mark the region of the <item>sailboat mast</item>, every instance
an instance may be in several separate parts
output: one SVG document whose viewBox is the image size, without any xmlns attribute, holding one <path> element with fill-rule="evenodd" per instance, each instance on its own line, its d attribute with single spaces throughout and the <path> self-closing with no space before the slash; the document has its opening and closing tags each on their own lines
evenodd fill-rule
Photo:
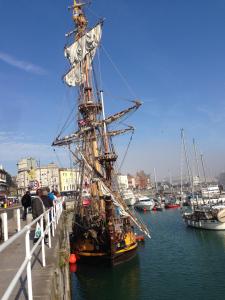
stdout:
<svg viewBox="0 0 225 300">
<path fill-rule="evenodd" d="M 188 157 L 187 152 L 186 145 L 184 137 L 184 130 L 182 127 L 181 132 L 181 138 L 182 142 L 185 155 L 186 164 L 187 166 L 188 176 L 192 191 L 192 193 L 194 193 L 193 180 L 194 179 L 190 177 L 192 177 L 191 174 L 190 166 Z"/>
<path fill-rule="evenodd" d="M 206 186 L 207 183 L 206 176 L 204 163 L 203 154 L 201 154 L 200 157 L 201 157 L 201 161 L 203 172 L 204 180 Z"/>
<path fill-rule="evenodd" d="M 201 180 L 200 176 L 199 163 L 198 159 L 196 146 L 195 139 L 193 139 L 193 144 L 195 156 L 195 159 L 197 171 L 197 175 L 200 183 L 200 188 L 201 186 Z"/>
<path fill-rule="evenodd" d="M 157 194 L 158 192 L 158 188 L 156 174 L 156 170 L 154 167 L 154 175 L 155 187 Z"/>
</svg>

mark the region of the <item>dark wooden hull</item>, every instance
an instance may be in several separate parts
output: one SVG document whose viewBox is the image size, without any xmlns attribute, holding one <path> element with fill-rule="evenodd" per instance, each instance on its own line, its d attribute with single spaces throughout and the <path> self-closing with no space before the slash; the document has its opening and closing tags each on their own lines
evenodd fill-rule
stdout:
<svg viewBox="0 0 225 300">
<path fill-rule="evenodd" d="M 115 254 L 111 256 L 106 254 L 101 256 L 94 256 L 82 255 L 82 253 L 78 254 L 78 264 L 80 263 L 84 264 L 95 265 L 101 264 L 102 265 L 115 266 L 128 261 L 135 257 L 137 248 L 137 244 L 132 247 L 132 248 L 128 250 L 120 251 L 116 252 Z"/>
</svg>

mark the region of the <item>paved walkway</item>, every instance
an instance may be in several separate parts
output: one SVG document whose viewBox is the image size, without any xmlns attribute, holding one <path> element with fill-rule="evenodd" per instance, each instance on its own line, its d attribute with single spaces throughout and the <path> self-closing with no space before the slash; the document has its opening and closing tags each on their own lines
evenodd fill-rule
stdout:
<svg viewBox="0 0 225 300">
<path fill-rule="evenodd" d="M 52 239 L 52 247 L 50 250 L 47 245 L 45 246 L 46 254 L 46 266 L 44 269 L 42 266 L 41 251 L 41 246 L 38 246 L 32 259 L 32 275 L 33 293 L 34 299 L 41 299 L 45 300 L 50 299 L 50 285 L 55 264 L 57 260 L 56 246 L 57 236 L 57 231 L 56 233 L 56 237 Z M 25 258 L 25 233 L 2 252 L 0 254 L 0 299 L 21 265 Z M 20 279 L 20 281 L 17 285 L 9 299 L 28 299 L 27 290 L 27 283 L 26 272 L 24 272 Z M 11 211 L 11 217 L 9 217 L 9 236 L 16 233 L 16 221 Z M 33 244 L 34 228 L 30 235 L 30 245 L 32 249 Z M 21 221 L 21 228 L 27 223 L 22 220 Z"/>
</svg>

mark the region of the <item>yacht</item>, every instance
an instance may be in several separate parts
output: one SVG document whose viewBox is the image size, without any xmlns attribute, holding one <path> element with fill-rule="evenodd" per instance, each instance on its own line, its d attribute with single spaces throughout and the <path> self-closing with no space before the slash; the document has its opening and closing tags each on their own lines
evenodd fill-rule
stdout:
<svg viewBox="0 0 225 300">
<path fill-rule="evenodd" d="M 146 196 L 139 196 L 137 199 L 137 201 L 135 205 L 135 208 L 142 210 L 148 210 L 148 211 L 152 210 L 155 205 L 155 204 L 154 200 Z"/>
<path fill-rule="evenodd" d="M 193 227 L 196 228 L 212 230 L 225 230 L 225 205 L 221 205 L 207 206 L 207 205 L 194 208 L 191 212 L 184 212 L 183 214 L 183 218 L 187 226 Z"/>
</svg>

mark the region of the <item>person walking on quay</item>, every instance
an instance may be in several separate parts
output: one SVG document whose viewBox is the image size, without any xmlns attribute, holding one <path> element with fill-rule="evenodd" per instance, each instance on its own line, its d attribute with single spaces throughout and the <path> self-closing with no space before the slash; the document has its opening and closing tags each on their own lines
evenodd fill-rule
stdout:
<svg viewBox="0 0 225 300">
<path fill-rule="evenodd" d="M 37 189 L 36 194 L 36 195 L 32 200 L 32 206 L 31 204 L 32 209 L 32 213 L 33 219 L 39 218 L 38 217 L 42 214 L 43 214 L 45 210 L 45 206 L 44 205 L 41 196 L 42 198 L 43 193 L 42 189 Z"/>
<path fill-rule="evenodd" d="M 23 208 L 23 214 L 22 219 L 25 221 L 27 217 L 27 211 L 29 206 L 30 208 L 31 204 L 31 196 L 29 191 L 27 191 L 23 196 L 21 200 L 21 201 Z"/>
</svg>

